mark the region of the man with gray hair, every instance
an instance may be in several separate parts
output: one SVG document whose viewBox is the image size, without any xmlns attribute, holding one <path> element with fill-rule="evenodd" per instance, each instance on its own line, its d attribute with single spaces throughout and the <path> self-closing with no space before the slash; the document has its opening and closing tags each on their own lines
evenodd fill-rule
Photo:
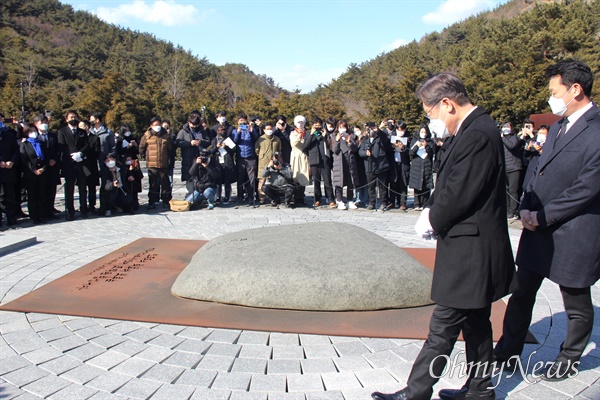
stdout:
<svg viewBox="0 0 600 400">
<path fill-rule="evenodd" d="M 469 100 L 463 83 L 453 74 L 441 73 L 430 77 L 421 84 L 415 95 L 422 101 L 431 131 L 439 138 L 445 138 L 445 150 L 441 159 L 436 189 L 427 203 L 415 228 L 420 237 L 437 239 L 436 259 L 430 298 L 437 303 L 432 315 L 428 337 L 414 364 L 405 388 L 393 394 L 373 393 L 371 398 L 378 400 L 430 399 L 435 385 L 443 373 L 459 334 L 463 333 L 468 370 L 468 380 L 461 390 L 441 390 L 439 396 L 443 399 L 495 399 L 491 378 L 493 368 L 492 329 L 490 319 L 491 303 L 508 294 L 514 271 L 514 263 L 509 237 L 506 217 L 505 174 L 502 142 L 494 122 L 483 108 L 474 106 Z"/>
</svg>

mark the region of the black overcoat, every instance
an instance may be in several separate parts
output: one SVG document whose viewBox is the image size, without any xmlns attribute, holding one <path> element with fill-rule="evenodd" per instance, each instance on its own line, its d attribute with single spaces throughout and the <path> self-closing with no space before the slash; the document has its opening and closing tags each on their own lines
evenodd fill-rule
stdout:
<svg viewBox="0 0 600 400">
<path fill-rule="evenodd" d="M 515 269 L 509 236 L 506 215 L 505 173 L 503 145 L 494 122 L 484 109 L 477 107 L 465 118 L 457 134 L 445 142 L 436 188 L 426 206 L 430 208 L 430 222 L 438 237 L 431 297 L 433 301 L 444 306 L 463 309 L 483 308 L 508 293 Z"/>
</svg>

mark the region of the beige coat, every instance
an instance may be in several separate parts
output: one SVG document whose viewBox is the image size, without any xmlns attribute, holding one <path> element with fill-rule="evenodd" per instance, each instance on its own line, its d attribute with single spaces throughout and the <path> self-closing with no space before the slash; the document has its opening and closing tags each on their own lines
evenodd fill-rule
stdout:
<svg viewBox="0 0 600 400">
<path fill-rule="evenodd" d="M 302 186 L 308 186 L 310 182 L 310 168 L 307 155 L 303 151 L 304 140 L 296 130 L 295 130 L 290 133 L 290 142 L 292 148 L 290 158 L 290 162 L 293 173 L 292 176 L 295 182 Z"/>
</svg>

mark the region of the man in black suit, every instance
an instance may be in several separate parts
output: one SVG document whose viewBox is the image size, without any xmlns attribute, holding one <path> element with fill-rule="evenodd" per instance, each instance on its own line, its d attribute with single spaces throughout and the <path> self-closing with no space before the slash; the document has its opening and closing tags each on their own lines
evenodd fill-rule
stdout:
<svg viewBox="0 0 600 400">
<path fill-rule="evenodd" d="M 39 114 L 34 119 L 34 124 L 39 132 L 38 140 L 45 144 L 47 164 L 46 166 L 48 177 L 45 190 L 46 202 L 47 209 L 42 211 L 42 216 L 47 219 L 54 219 L 54 206 L 57 189 L 57 185 L 61 184 L 60 177 L 60 173 L 58 141 L 57 135 L 49 130 L 49 118 L 44 114 Z"/>
<path fill-rule="evenodd" d="M 485 110 L 470 103 L 463 83 L 455 76 L 446 72 L 430 76 L 417 90 L 416 95 L 423 103 L 427 117 L 431 119 L 430 128 L 439 137 L 447 137 L 439 171 L 436 189 L 427 203 L 415 230 L 424 237 L 438 237 L 431 297 L 437 304 L 431 319 L 428 337 L 411 371 L 406 388 L 394 394 L 372 393 L 373 400 L 431 399 L 434 385 L 442 375 L 461 330 L 465 340 L 469 379 L 461 390 L 441 390 L 439 396 L 443 399 L 496 399 L 490 378 L 493 367 L 492 331 L 490 319 L 491 303 L 507 294 L 514 272 L 514 263 L 508 233 L 506 214 L 505 175 L 502 143 L 494 122 Z"/>
<path fill-rule="evenodd" d="M 498 361 L 507 361 L 521 354 L 531 318 L 537 292 L 545 277 L 559 285 L 568 319 L 566 336 L 556 360 L 547 364 L 541 375 L 542 379 L 553 381 L 562 380 L 575 375 L 579 361 L 592 333 L 594 318 L 590 289 L 600 277 L 600 110 L 590 99 L 593 83 L 592 70 L 582 62 L 565 60 L 547 68 L 551 96 L 549 102 L 554 114 L 565 117 L 551 127 L 543 151 L 528 183 L 520 207 L 520 215 L 524 229 L 520 241 L 516 261 L 519 268 L 517 275 L 518 288 L 509 300 L 503 326 L 503 334 L 494 351 Z"/>
<path fill-rule="evenodd" d="M 17 132 L 8 126 L 4 124 L 4 116 L 0 113 L 0 192 L 2 195 L 0 199 L 0 227 L 1 225 L 2 213 L 6 214 L 7 224 L 10 227 L 17 223 L 16 216 L 18 205 L 15 200 L 16 199 L 15 188 L 16 184 L 19 179 L 16 166 L 19 159 L 19 148 L 17 140 Z"/>
<path fill-rule="evenodd" d="M 85 165 L 85 161 L 89 147 L 89 143 L 87 133 L 78 127 L 79 118 L 76 111 L 70 110 L 65 115 L 65 119 L 68 125 L 60 129 L 57 134 L 59 149 L 61 156 L 61 163 L 62 173 L 65 178 L 65 206 L 67 214 L 66 219 L 70 221 L 75 219 L 74 198 L 74 193 L 75 185 L 77 185 L 79 193 L 80 212 L 82 217 L 86 218 L 88 213 L 87 204 L 87 193 L 86 180 L 90 173 L 89 168 Z"/>
</svg>

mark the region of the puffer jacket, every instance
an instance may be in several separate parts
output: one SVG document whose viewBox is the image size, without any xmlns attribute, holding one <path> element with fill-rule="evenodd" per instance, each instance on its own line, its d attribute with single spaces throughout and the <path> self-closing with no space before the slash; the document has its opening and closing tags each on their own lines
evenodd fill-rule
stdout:
<svg viewBox="0 0 600 400">
<path fill-rule="evenodd" d="M 173 149 L 173 144 L 167 131 L 162 129 L 158 134 L 151 130 L 147 131 L 142 138 L 139 146 L 140 154 L 144 154 L 146 159 L 148 168 L 169 168 L 169 157 Z"/>
</svg>

